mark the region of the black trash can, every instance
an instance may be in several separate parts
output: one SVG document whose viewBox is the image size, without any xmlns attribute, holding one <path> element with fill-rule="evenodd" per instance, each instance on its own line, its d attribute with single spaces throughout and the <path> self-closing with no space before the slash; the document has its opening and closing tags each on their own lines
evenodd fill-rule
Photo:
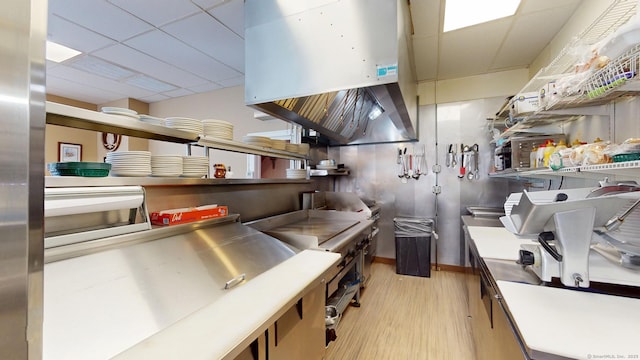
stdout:
<svg viewBox="0 0 640 360">
<path fill-rule="evenodd" d="M 399 274 L 426 277 L 430 277 L 431 259 L 431 237 L 433 225 L 433 220 L 426 218 L 398 218 L 394 218 L 396 254 L 396 273 Z"/>
</svg>

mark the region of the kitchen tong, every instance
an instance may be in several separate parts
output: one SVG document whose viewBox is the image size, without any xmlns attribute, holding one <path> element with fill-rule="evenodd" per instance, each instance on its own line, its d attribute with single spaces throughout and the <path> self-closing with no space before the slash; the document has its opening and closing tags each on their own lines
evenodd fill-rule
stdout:
<svg viewBox="0 0 640 360">
<path fill-rule="evenodd" d="M 478 144 L 468 145 L 460 144 L 459 149 L 460 150 L 459 159 L 457 152 L 458 144 L 449 144 L 447 155 L 445 162 L 448 168 L 455 168 L 459 165 L 458 179 L 463 179 L 466 177 L 469 180 L 479 180 L 479 148 Z"/>
</svg>

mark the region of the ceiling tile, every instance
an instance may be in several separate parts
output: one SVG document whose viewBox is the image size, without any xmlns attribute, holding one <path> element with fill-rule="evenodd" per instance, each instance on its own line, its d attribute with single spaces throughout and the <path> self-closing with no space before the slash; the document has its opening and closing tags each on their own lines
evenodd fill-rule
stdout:
<svg viewBox="0 0 640 360">
<path fill-rule="evenodd" d="M 216 6 L 219 6 L 230 0 L 190 0 L 195 4 L 196 4 L 202 8 L 205 9 L 209 9 Z"/>
<path fill-rule="evenodd" d="M 195 93 L 186 89 L 176 89 L 176 90 L 164 92 L 162 94 L 172 98 L 180 97 L 194 94 Z"/>
<path fill-rule="evenodd" d="M 436 36 L 440 30 L 440 1 L 426 0 L 414 0 L 410 2 L 411 9 L 411 13 L 414 30 L 414 35 L 419 37 Z"/>
<path fill-rule="evenodd" d="M 417 79 L 418 81 L 433 80 L 437 78 L 438 52 L 438 36 L 422 37 L 413 36 L 413 43 L 416 71 Z"/>
<path fill-rule="evenodd" d="M 151 7 L 148 0 L 108 0 L 109 2 L 126 11 L 152 24 L 157 27 L 202 11 L 200 8 L 188 0 L 154 0 Z"/>
<path fill-rule="evenodd" d="M 227 79 L 219 81 L 217 82 L 220 84 L 225 87 L 232 87 L 242 85 L 244 85 L 245 77 L 243 76 L 239 76 L 239 77 Z"/>
<path fill-rule="evenodd" d="M 152 57 L 123 45 L 116 45 L 98 51 L 93 53 L 93 55 L 147 75 L 151 76 L 177 86 L 186 88 L 206 84 L 206 80 L 191 73 L 184 71 Z"/>
<path fill-rule="evenodd" d="M 47 93 L 53 94 L 64 97 L 80 101 L 96 104 L 104 103 L 121 99 L 127 97 L 126 94 L 115 93 L 97 88 L 94 86 L 88 86 L 62 78 L 57 77 L 51 74 L 47 74 Z"/>
<path fill-rule="evenodd" d="M 116 40 L 121 41 L 146 31 L 153 29 L 150 25 L 119 8 L 102 0 L 49 0 L 50 12 L 93 31 Z"/>
<path fill-rule="evenodd" d="M 535 12 L 553 9 L 556 9 L 560 7 L 571 7 L 574 11 L 581 1 L 581 0 L 524 0 L 519 10 L 519 14 L 527 14 Z"/>
<path fill-rule="evenodd" d="M 244 39 L 244 0 L 231 0 L 233 1 L 228 1 L 223 5 L 212 8 L 208 12 L 227 27 Z"/>
<path fill-rule="evenodd" d="M 191 87 L 188 89 L 196 93 L 202 93 L 222 89 L 220 88 L 224 88 L 219 84 L 213 82 L 209 82 L 209 83 L 197 86 Z"/>
<path fill-rule="evenodd" d="M 105 91 L 126 95 L 133 98 L 137 98 L 149 96 L 153 94 L 151 91 L 146 90 L 117 81 L 109 79 L 93 74 L 73 68 L 70 66 L 60 66 L 53 69 L 48 69 L 48 72 L 52 75 L 61 78 L 72 79 L 76 83 L 84 85 L 88 87 L 92 86 Z"/>
<path fill-rule="evenodd" d="M 477 74 L 486 73 L 496 54 L 507 32 L 512 21 L 511 17 L 482 24 L 481 27 L 482 36 L 479 36 L 478 26 L 473 26 L 441 34 L 440 49 L 440 58 L 438 70 L 438 79 L 446 79 Z"/>
<path fill-rule="evenodd" d="M 51 15 L 48 20 L 48 39 L 55 42 L 72 48 L 82 52 L 88 52 L 108 46 L 115 43 L 114 41 L 108 38 L 63 19 L 56 15 Z"/>
<path fill-rule="evenodd" d="M 561 7 L 520 16 L 509 31 L 503 44 L 496 57 L 492 66 L 493 70 L 517 66 L 523 67 L 529 65 L 538 55 L 551 40 L 564 24 L 565 19 L 569 17 L 574 11 L 574 7 Z M 540 26 L 543 22 L 546 26 Z"/>
<path fill-rule="evenodd" d="M 168 25 L 161 29 L 176 38 L 195 48 L 226 65 L 242 73 L 244 72 L 244 43 L 243 39 L 206 13 L 201 13 Z"/>
<path fill-rule="evenodd" d="M 155 95 L 143 98 L 140 99 L 140 100 L 148 103 L 152 103 L 170 99 L 171 98 L 167 96 L 162 94 L 155 94 Z"/>
<path fill-rule="evenodd" d="M 198 76 L 212 81 L 216 81 L 236 77 L 241 74 L 239 72 L 198 51 L 182 42 L 161 31 L 157 30 L 136 37 L 127 41 L 127 44 L 155 58 L 160 59 L 174 66 L 198 75 Z"/>
</svg>

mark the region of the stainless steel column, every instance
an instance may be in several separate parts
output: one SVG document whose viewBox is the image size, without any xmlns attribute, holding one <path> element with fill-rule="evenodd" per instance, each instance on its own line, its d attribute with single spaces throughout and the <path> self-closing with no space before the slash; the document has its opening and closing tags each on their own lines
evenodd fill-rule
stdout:
<svg viewBox="0 0 640 360">
<path fill-rule="evenodd" d="M 0 4 L 0 98 L 0 306 L 0 359 L 42 359 L 43 263 L 43 227 L 45 92 L 45 47 L 47 16 L 47 0 L 2 0 Z"/>
</svg>

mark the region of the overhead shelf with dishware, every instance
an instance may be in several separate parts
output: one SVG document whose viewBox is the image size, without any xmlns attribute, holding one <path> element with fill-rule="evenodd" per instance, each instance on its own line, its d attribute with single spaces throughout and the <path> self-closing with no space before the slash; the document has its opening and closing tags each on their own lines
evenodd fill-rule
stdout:
<svg viewBox="0 0 640 360">
<path fill-rule="evenodd" d="M 236 141 L 227 138 L 212 136 L 200 133 L 191 127 L 179 126 L 188 125 L 185 118 L 173 118 L 173 124 L 181 124 L 176 126 L 165 126 L 158 123 L 140 121 L 143 120 L 122 114 L 93 111 L 47 101 L 46 106 L 46 123 L 50 124 L 95 131 L 113 133 L 141 138 L 186 144 L 190 146 L 194 145 L 235 152 L 289 159 L 300 160 L 306 159 L 306 153 L 302 153 L 302 149 L 296 151 L 283 150 Z M 176 121 L 182 119 L 182 123 Z"/>
</svg>

